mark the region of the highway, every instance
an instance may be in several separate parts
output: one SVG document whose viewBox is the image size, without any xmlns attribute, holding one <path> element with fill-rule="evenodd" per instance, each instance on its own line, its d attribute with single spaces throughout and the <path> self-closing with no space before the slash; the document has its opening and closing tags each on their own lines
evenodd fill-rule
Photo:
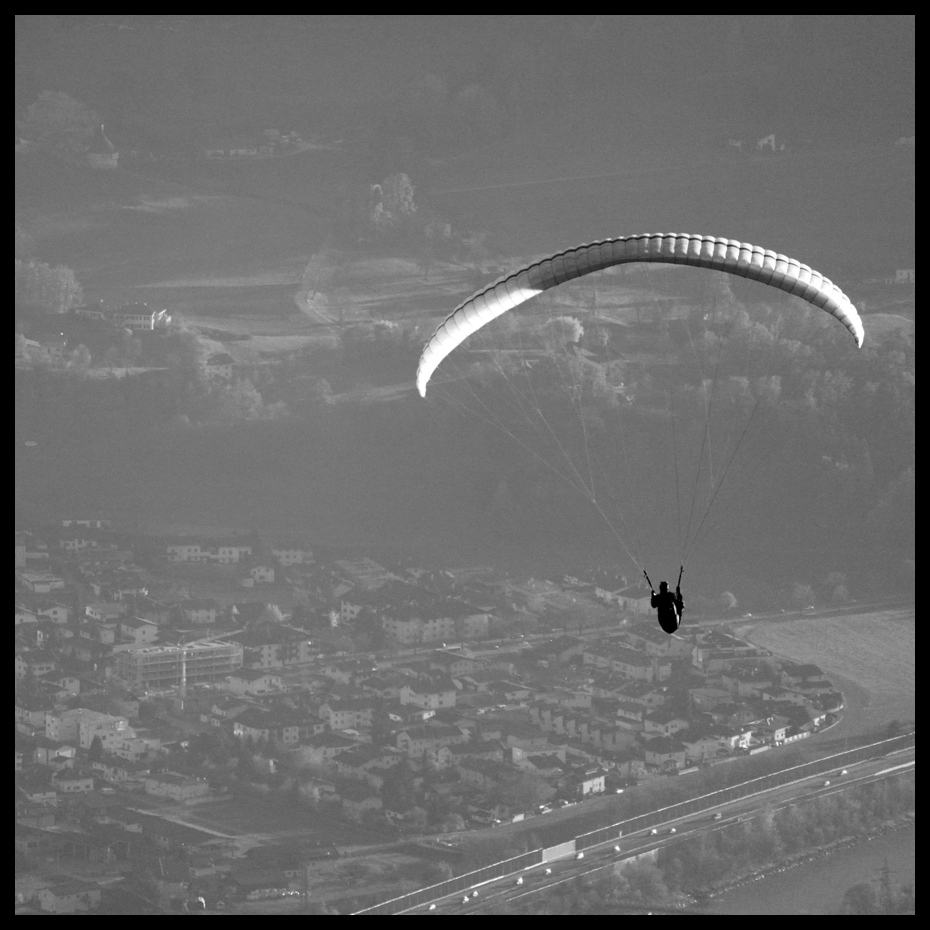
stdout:
<svg viewBox="0 0 930 930">
<path fill-rule="evenodd" d="M 844 775 L 840 772 L 824 774 L 752 797 L 738 800 L 709 811 L 668 822 L 651 831 L 643 831 L 585 851 L 581 859 L 577 853 L 563 859 L 536 866 L 522 872 L 469 889 L 459 892 L 431 903 L 412 908 L 407 913 L 455 915 L 480 913 L 493 906 L 514 905 L 582 876 L 592 876 L 624 860 L 713 831 L 732 829 L 755 818 L 795 804 L 841 792 L 854 785 L 863 785 L 916 767 L 916 747 L 901 753 L 849 767 Z M 718 821 L 713 818 L 718 812 L 721 816 Z"/>
</svg>

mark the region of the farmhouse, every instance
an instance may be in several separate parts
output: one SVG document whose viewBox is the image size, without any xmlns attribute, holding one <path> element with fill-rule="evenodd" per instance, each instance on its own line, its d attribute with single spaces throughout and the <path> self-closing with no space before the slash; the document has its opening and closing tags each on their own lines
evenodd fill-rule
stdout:
<svg viewBox="0 0 930 930">
<path fill-rule="evenodd" d="M 95 883 L 73 879 L 59 882 L 47 888 L 42 888 L 37 893 L 38 900 L 42 911 L 55 914 L 67 914 L 88 911 L 98 906 L 101 898 L 101 887 Z"/>
<path fill-rule="evenodd" d="M 117 326 L 135 331 L 152 331 L 167 327 L 171 320 L 171 318 L 166 309 L 156 310 L 143 303 L 131 304 L 112 311 L 110 317 L 113 323 Z"/>
</svg>

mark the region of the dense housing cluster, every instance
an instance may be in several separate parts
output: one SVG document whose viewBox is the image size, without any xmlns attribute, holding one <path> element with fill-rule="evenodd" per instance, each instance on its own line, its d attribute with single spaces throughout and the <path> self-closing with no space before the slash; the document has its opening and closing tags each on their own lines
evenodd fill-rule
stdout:
<svg viewBox="0 0 930 930">
<path fill-rule="evenodd" d="M 256 898 L 300 889 L 305 877 L 276 863 L 260 872 L 233 844 L 138 808 L 142 796 L 166 809 L 224 797 L 286 770 L 301 807 L 397 837 L 485 828 L 547 814 L 559 806 L 798 741 L 835 720 L 844 700 L 818 667 L 781 661 L 724 631 L 697 625 L 667 637 L 648 614 L 648 597 L 618 576 L 513 579 L 485 567 L 436 569 L 376 554 L 328 552 L 301 540 L 263 540 L 258 534 L 176 538 L 121 529 L 105 518 L 75 518 L 50 526 L 22 526 L 16 533 L 16 687 L 17 849 L 21 855 L 137 859 L 188 849 L 225 876 L 210 885 L 213 894 Z M 86 881 L 45 888 L 45 910 L 62 913 L 94 907 L 100 887 Z M 170 860 L 186 895 L 200 886 L 193 866 Z M 322 854 L 303 845 L 290 859 Z M 84 826 L 78 834 L 66 826 L 78 813 Z"/>
</svg>

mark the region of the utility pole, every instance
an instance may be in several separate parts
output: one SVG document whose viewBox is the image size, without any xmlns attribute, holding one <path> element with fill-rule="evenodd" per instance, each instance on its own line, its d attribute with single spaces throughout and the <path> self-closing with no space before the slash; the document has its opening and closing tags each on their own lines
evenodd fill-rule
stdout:
<svg viewBox="0 0 930 930">
<path fill-rule="evenodd" d="M 187 651 L 189 647 L 204 644 L 212 644 L 216 641 L 245 632 L 244 628 L 228 632 L 218 632 L 216 635 L 196 640 L 180 645 L 181 667 L 181 677 L 179 691 L 179 696 L 183 710 L 186 697 L 187 675 Z"/>
<path fill-rule="evenodd" d="M 883 866 L 878 872 L 878 876 L 877 880 L 880 889 L 879 896 L 880 906 L 884 914 L 891 914 L 893 906 L 893 889 L 891 877 L 891 872 L 886 856 Z"/>
</svg>

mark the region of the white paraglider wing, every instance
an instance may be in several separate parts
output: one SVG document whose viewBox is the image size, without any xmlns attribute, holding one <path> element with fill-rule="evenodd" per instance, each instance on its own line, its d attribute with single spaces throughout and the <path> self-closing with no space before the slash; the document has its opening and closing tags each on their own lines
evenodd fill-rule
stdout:
<svg viewBox="0 0 930 930">
<path fill-rule="evenodd" d="M 419 360 L 416 386 L 423 397 L 431 376 L 443 359 L 473 333 L 492 320 L 546 290 L 587 274 L 625 263 L 657 263 L 682 264 L 719 271 L 756 280 L 801 298 L 832 315 L 847 327 L 860 348 L 864 338 L 863 325 L 857 310 L 842 291 L 827 278 L 798 261 L 759 247 L 729 239 L 681 234 L 648 234 L 605 240 L 581 246 L 549 257 L 512 273 L 476 293 L 453 311 L 429 339 Z"/>
</svg>

